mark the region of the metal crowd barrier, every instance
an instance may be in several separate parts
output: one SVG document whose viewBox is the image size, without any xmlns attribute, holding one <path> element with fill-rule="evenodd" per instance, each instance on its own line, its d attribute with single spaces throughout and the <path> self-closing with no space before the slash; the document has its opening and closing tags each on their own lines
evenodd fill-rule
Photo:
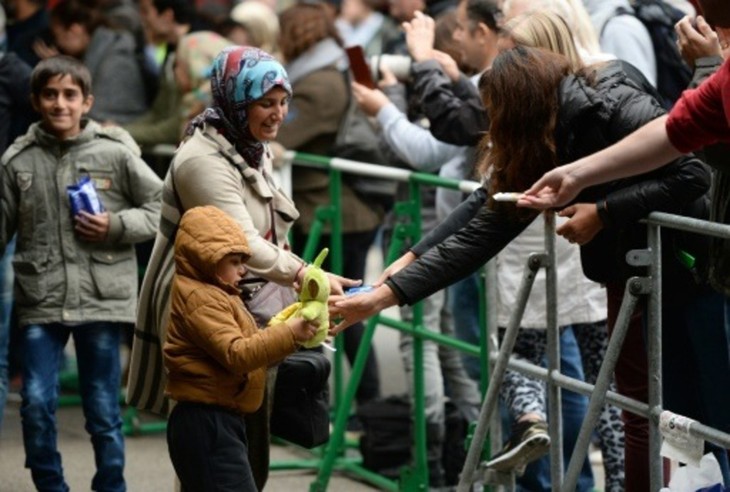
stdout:
<svg viewBox="0 0 730 492">
<path fill-rule="evenodd" d="M 488 456 L 487 435 L 491 435 L 498 444 L 499 429 L 495 415 L 500 385 L 507 367 L 547 382 L 548 390 L 551 482 L 553 491 L 571 492 L 575 490 L 577 479 L 602 407 L 607 402 L 650 420 L 650 480 L 652 492 L 658 491 L 663 485 L 663 470 L 659 452 L 662 438 L 657 426 L 662 413 L 661 330 L 661 257 L 660 228 L 664 227 L 730 239 L 730 226 L 662 213 L 652 213 L 645 221 L 648 227 L 648 248 L 631 252 L 626 258 L 632 265 L 648 267 L 648 276 L 631 278 L 627 281 L 624 297 L 599 375 L 594 385 L 562 375 L 560 371 L 560 347 L 557 314 L 557 283 L 555 265 L 555 221 L 553 212 L 545 212 L 545 251 L 529 255 L 515 305 L 499 351 L 490 353 L 489 342 L 496 339 L 496 310 L 486 308 L 497 304 L 494 281 L 486 282 L 486 295 L 480 296 L 481 320 L 488 319 L 479 347 L 423 329 L 421 305 L 415 305 L 411 324 L 380 314 L 369 320 L 346 386 L 344 380 L 343 337 L 335 338 L 337 350 L 334 361 L 334 424 L 330 442 L 314 452 L 314 459 L 271 463 L 271 469 L 318 469 L 317 477 L 310 485 L 310 491 L 325 491 L 332 473 L 336 470 L 355 474 L 384 490 L 424 491 L 428 486 L 422 357 L 422 340 L 430 340 L 481 358 L 482 370 L 482 390 L 486 392 L 481 411 L 472 436 L 458 488 L 458 492 L 469 492 L 475 482 L 514 488 L 514 475 L 496 474 L 484 468 L 484 458 Z M 399 482 L 390 480 L 363 467 L 360 458 L 346 454 L 345 427 L 377 325 L 383 325 L 411 334 L 414 338 L 414 395 L 413 410 L 415 438 L 414 465 L 403 469 Z M 331 226 L 331 271 L 342 273 L 342 227 L 340 211 L 342 172 L 409 183 L 409 200 L 395 204 L 395 212 L 410 219 L 408 223 L 396 225 L 386 264 L 397 259 L 406 241 L 417 241 L 420 237 L 420 186 L 440 186 L 468 193 L 480 186 L 477 182 L 442 179 L 433 175 L 343 159 L 289 152 L 286 160 L 290 163 L 323 169 L 329 172 L 330 205 L 318 208 L 303 255 L 306 260 L 313 258 L 324 224 Z M 649 401 L 644 403 L 607 390 L 632 314 L 642 296 L 648 297 L 648 343 Z M 531 288 L 539 268 L 546 268 L 547 296 L 548 369 L 510 358 Z M 587 413 L 565 474 L 562 453 L 561 387 L 590 397 Z M 694 421 L 689 427 L 688 434 L 730 449 L 730 435 Z"/>
<path fill-rule="evenodd" d="M 426 455 L 426 427 L 424 405 L 423 354 L 423 340 L 430 340 L 476 356 L 487 353 L 486 333 L 481 337 L 483 346 L 479 347 L 441 334 L 428 331 L 423 327 L 421 303 L 414 306 L 412 322 L 405 322 L 379 314 L 368 321 L 346 386 L 344 380 L 344 343 L 341 336 L 335 338 L 336 351 L 333 380 L 335 416 L 332 434 L 319 459 L 302 462 L 272 463 L 272 469 L 293 468 L 318 468 L 317 479 L 309 485 L 311 491 L 325 491 L 332 473 L 336 470 L 354 474 L 384 490 L 426 490 L 428 483 L 428 471 Z M 361 458 L 346 455 L 348 444 L 345 439 L 346 424 L 377 325 L 384 325 L 412 335 L 414 355 L 413 369 L 414 385 L 413 412 L 415 444 L 413 466 L 403 467 L 399 481 L 391 480 L 363 467 Z M 331 270 L 335 273 L 342 273 L 342 258 L 340 196 L 343 172 L 407 182 L 409 186 L 409 199 L 394 205 L 396 215 L 407 218 L 407 222 L 396 224 L 386 259 L 387 265 L 399 257 L 406 242 L 415 242 L 420 239 L 421 227 L 420 186 L 441 186 L 470 193 L 480 185 L 475 182 L 444 179 L 428 174 L 337 158 L 331 158 L 301 153 L 293 153 L 288 156 L 295 164 L 329 170 L 330 205 L 316 210 L 316 219 L 310 231 L 303 255 L 305 259 L 313 257 L 325 223 L 329 223 L 332 231 L 332 261 Z M 487 377 L 487 356 L 482 356 L 484 385 Z M 486 311 L 483 294 L 480 306 L 482 320 Z"/>
<path fill-rule="evenodd" d="M 649 448 L 650 491 L 657 492 L 664 486 L 663 468 L 660 453 L 662 438 L 659 428 L 660 415 L 665 412 L 662 407 L 661 300 L 661 227 L 730 239 L 730 226 L 680 216 L 654 212 L 645 221 L 648 227 L 648 242 L 646 250 L 633 250 L 626 257 L 631 265 L 648 267 L 648 276 L 628 279 L 618 317 L 595 386 L 563 375 L 559 372 L 559 339 L 556 318 L 556 288 L 554 270 L 554 212 L 545 212 L 545 252 L 531 255 L 528 260 L 514 310 L 511 317 L 499 352 L 491 357 L 495 363 L 474 436 L 470 446 L 458 488 L 458 492 L 470 491 L 474 482 L 489 480 L 514 488 L 514 477 L 494 477 L 481 467 L 483 444 L 489 429 L 489 421 L 496 407 L 499 387 L 507 367 L 548 382 L 551 479 L 553 491 L 570 492 L 574 491 L 602 407 L 606 401 L 632 413 L 649 418 L 650 424 Z M 648 296 L 648 320 L 647 349 L 649 381 L 648 404 L 607 391 L 629 324 L 630 317 L 642 296 Z M 522 361 L 509 360 L 512 351 L 527 298 L 539 268 L 546 268 L 548 330 L 548 370 Z M 590 396 L 588 409 L 564 477 L 563 477 L 561 421 L 559 409 L 561 387 Z M 687 430 L 690 435 L 730 450 L 730 435 L 692 420 Z"/>
</svg>

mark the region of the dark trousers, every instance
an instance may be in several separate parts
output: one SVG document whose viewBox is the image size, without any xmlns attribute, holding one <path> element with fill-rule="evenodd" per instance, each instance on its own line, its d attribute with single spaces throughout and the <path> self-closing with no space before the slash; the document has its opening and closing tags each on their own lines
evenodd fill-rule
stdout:
<svg viewBox="0 0 730 492">
<path fill-rule="evenodd" d="M 642 402 L 648 402 L 648 371 L 646 345 L 644 334 L 646 307 L 644 303 L 640 303 L 631 317 L 627 333 L 615 369 L 616 385 L 619 393 Z M 649 423 L 647 419 L 627 411 L 622 410 L 625 434 L 625 492 L 640 492 L 650 490 L 649 469 Z M 624 292 L 624 284 L 620 282 L 613 283 L 609 282 L 606 286 L 608 307 L 607 311 L 609 336 L 612 335 Z M 669 477 L 669 461 L 664 459 L 664 478 Z"/>
<path fill-rule="evenodd" d="M 228 491 L 245 492 L 257 492 L 248 458 L 248 444 L 243 416 L 221 407 L 199 403 L 180 402 L 174 408 L 168 420 L 167 429 L 167 438 L 169 454 L 176 473 L 181 483 L 182 492 Z"/>
</svg>

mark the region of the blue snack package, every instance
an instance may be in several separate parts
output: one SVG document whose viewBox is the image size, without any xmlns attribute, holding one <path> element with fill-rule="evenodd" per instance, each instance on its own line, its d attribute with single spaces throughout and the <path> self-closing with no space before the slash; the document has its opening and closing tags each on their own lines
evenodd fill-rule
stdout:
<svg viewBox="0 0 730 492">
<path fill-rule="evenodd" d="M 91 214 L 97 214 L 103 212 L 104 208 L 94 186 L 93 182 L 88 176 L 83 178 L 75 185 L 66 186 L 73 217 L 83 210 Z"/>
<path fill-rule="evenodd" d="M 354 287 L 350 288 L 345 291 L 345 295 L 348 296 L 364 293 L 372 292 L 375 288 L 371 285 L 361 285 L 363 286 Z"/>
</svg>

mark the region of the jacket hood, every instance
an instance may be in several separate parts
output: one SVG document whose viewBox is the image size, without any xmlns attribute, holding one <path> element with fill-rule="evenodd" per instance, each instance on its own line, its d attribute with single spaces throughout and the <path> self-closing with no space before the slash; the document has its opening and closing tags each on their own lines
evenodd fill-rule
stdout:
<svg viewBox="0 0 730 492">
<path fill-rule="evenodd" d="M 175 241 L 175 251 L 176 273 L 219 286 L 228 290 L 236 287 L 222 284 L 216 275 L 216 265 L 225 255 L 233 253 L 241 253 L 250 258 L 250 250 L 244 232 L 238 223 L 226 213 L 214 206 L 203 206 L 189 209 L 183 216 L 180 222 Z"/>
<path fill-rule="evenodd" d="M 618 103 L 611 96 L 610 88 L 625 84 L 633 85 L 627 78 L 619 62 L 615 61 L 610 61 L 598 66 L 595 73 L 591 76 L 595 79 L 591 82 L 583 75 L 569 75 L 562 80 L 559 87 L 559 113 L 556 131 L 556 140 L 558 144 L 559 154 L 571 154 L 573 146 L 577 142 L 572 142 L 575 128 L 593 128 L 596 132 L 596 138 L 601 138 L 603 128 L 608 124 L 613 112 L 613 103 Z M 603 124 L 597 125 L 598 120 Z"/>
<path fill-rule="evenodd" d="M 43 127 L 41 121 L 33 123 L 29 129 L 29 135 L 41 146 L 53 148 L 57 146 L 68 147 L 68 146 L 84 144 L 94 139 L 101 127 L 98 123 L 83 116 L 81 123 L 81 132 L 75 136 L 61 141 L 54 135 L 46 131 Z"/>
</svg>

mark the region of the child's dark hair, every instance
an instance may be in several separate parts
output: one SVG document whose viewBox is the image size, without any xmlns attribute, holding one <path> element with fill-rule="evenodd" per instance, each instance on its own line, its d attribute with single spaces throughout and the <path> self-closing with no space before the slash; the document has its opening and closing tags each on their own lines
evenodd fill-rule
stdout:
<svg viewBox="0 0 730 492">
<path fill-rule="evenodd" d="M 70 76 L 73 82 L 80 87 L 84 98 L 89 96 L 91 92 L 91 75 L 87 67 L 79 59 L 64 55 L 58 55 L 43 60 L 36 65 L 31 75 L 31 93 L 34 97 L 38 97 L 43 89 L 51 78 L 58 76 Z"/>
</svg>

